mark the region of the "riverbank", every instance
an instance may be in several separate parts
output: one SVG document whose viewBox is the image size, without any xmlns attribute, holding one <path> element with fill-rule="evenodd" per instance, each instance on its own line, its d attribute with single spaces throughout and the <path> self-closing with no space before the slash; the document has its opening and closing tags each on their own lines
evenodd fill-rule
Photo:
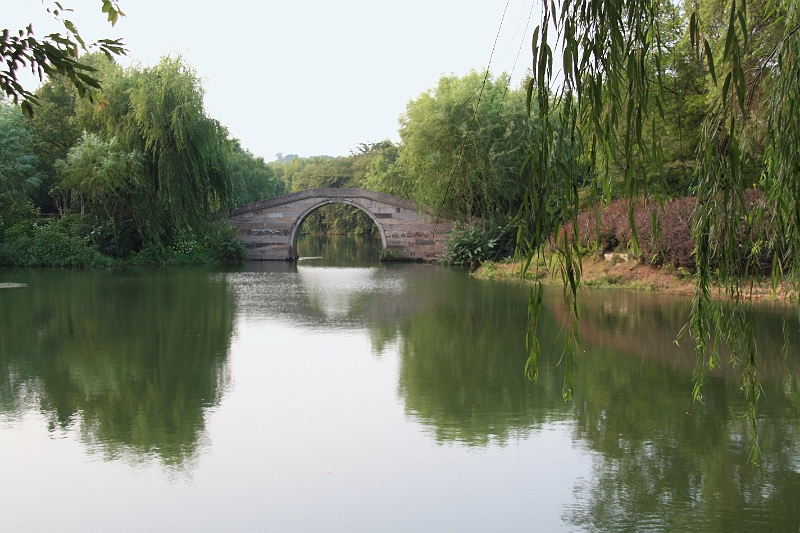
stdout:
<svg viewBox="0 0 800 533">
<path fill-rule="evenodd" d="M 683 269 L 676 269 L 669 266 L 655 266 L 631 259 L 628 255 L 615 253 L 600 257 L 592 256 L 583 257 L 581 276 L 583 286 L 591 288 L 611 288 L 686 296 L 693 296 L 696 283 L 695 275 Z M 520 276 L 521 262 L 502 263 L 486 262 L 474 272 L 473 276 L 479 279 L 505 280 L 528 283 L 536 279 L 536 268 L 532 265 L 525 277 Z M 797 294 L 788 281 L 781 282 L 774 294 L 769 278 L 748 281 L 747 295 L 754 300 L 766 300 L 793 303 L 797 302 Z M 542 264 L 540 279 L 546 284 L 562 284 L 556 268 L 550 268 L 551 274 L 544 274 L 545 270 Z M 723 297 L 724 287 L 715 285 L 715 294 Z"/>
<path fill-rule="evenodd" d="M 246 257 L 246 250 L 241 242 L 237 240 L 228 226 L 224 225 L 215 226 L 210 224 L 196 235 L 186 230 L 173 231 L 169 237 L 163 235 L 149 244 L 143 243 L 138 232 L 126 234 L 112 222 L 103 222 L 88 216 L 68 215 L 57 219 L 33 219 L 25 220 L 7 229 L 0 228 L 0 266 L 25 267 L 91 267 L 95 268 L 125 265 L 179 265 L 228 264 L 242 262 Z"/>
</svg>

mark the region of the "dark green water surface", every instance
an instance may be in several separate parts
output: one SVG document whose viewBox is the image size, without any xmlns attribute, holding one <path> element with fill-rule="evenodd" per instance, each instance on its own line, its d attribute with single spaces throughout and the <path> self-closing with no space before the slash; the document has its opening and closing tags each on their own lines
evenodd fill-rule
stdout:
<svg viewBox="0 0 800 533">
<path fill-rule="evenodd" d="M 559 289 L 546 293 L 539 383 L 524 380 L 527 289 L 520 284 L 474 281 L 464 271 L 424 264 L 379 264 L 380 242 L 303 238 L 298 263 L 252 263 L 233 268 L 133 268 L 101 270 L 0 270 L 0 531 L 265 531 L 288 532 L 408 531 L 798 531 L 800 521 L 800 383 L 780 359 L 783 310 L 766 306 L 754 314 L 763 391 L 759 407 L 762 459 L 752 467 L 739 368 L 726 367 L 709 376 L 702 403 L 691 401 L 694 354 L 672 342 L 688 316 L 689 300 L 622 291 L 584 291 L 581 301 L 580 348 L 574 400 L 563 402 L 560 331 L 563 312 Z M 800 372 L 800 358 L 793 348 L 788 361 Z"/>
</svg>

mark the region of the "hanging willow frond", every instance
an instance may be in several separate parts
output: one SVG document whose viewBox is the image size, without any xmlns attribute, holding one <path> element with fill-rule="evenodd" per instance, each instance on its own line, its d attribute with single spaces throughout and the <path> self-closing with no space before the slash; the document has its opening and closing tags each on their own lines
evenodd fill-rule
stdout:
<svg viewBox="0 0 800 533">
<path fill-rule="evenodd" d="M 697 283 L 688 329 L 694 337 L 697 357 L 694 398 L 701 399 L 705 371 L 716 367 L 721 340 L 731 354 L 731 362 L 743 364 L 743 383 L 753 441 L 753 461 L 757 460 L 757 404 L 760 392 L 755 344 L 746 314 L 750 303 L 743 280 L 764 270 L 764 264 L 772 265 L 774 287 L 780 275 L 793 277 L 800 269 L 800 17 L 797 3 L 792 0 L 768 0 L 752 7 L 744 0 L 697 0 L 689 13 L 681 13 L 682 27 L 667 29 L 679 7 L 659 0 L 565 0 L 542 3 L 542 23 L 534 30 L 532 76 L 528 89 L 528 114 L 537 113 L 540 125 L 537 142 L 530 147 L 525 170 L 530 177 L 525 202 L 519 214 L 518 248 L 524 259 L 523 273 L 533 268 L 557 268 L 562 277 L 568 312 L 565 357 L 565 399 L 571 390 L 581 267 L 577 216 L 580 205 L 609 203 L 613 196 L 628 197 L 633 249 L 638 249 L 634 205 L 642 197 L 662 203 L 656 179 L 664 164 L 662 131 L 668 80 L 676 76 L 678 49 L 685 50 L 684 57 L 705 80 L 706 116 L 698 139 L 694 175 L 696 203 L 693 221 Z M 587 198 L 579 199 L 578 178 L 569 165 L 574 156 L 558 149 L 564 137 L 582 147 L 592 169 Z M 534 349 L 525 368 L 528 375 L 536 375 Z M 714 283 L 719 283 L 727 303 L 720 303 L 713 292 Z M 556 259 L 542 262 L 546 246 Z M 562 72 L 554 72 L 554 56 L 561 55 L 558 65 Z M 530 320 L 534 327 L 539 317 L 533 313 Z M 530 309 L 541 311 L 533 298 Z"/>
</svg>

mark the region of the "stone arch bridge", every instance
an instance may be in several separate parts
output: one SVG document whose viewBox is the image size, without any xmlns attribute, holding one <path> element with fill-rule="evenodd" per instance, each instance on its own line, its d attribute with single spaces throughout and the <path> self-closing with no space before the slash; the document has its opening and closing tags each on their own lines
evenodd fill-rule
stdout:
<svg viewBox="0 0 800 533">
<path fill-rule="evenodd" d="M 301 226 L 305 218 L 320 207 L 334 203 L 348 204 L 365 212 L 373 221 L 378 228 L 382 243 L 384 259 L 394 260 L 431 261 L 441 259 L 447 234 L 452 230 L 456 217 L 452 215 L 435 223 L 435 215 L 425 207 L 408 200 L 385 194 L 356 188 L 325 188 L 308 190 L 241 205 L 231 210 L 228 222 L 234 229 L 236 236 L 247 246 L 249 260 L 284 260 L 293 261 L 298 258 L 296 245 Z"/>
</svg>

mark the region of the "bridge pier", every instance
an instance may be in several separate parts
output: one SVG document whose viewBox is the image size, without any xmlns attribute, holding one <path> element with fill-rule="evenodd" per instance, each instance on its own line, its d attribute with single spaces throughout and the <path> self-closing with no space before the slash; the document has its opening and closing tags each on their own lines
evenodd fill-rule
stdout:
<svg viewBox="0 0 800 533">
<path fill-rule="evenodd" d="M 374 221 L 381 236 L 384 260 L 434 261 L 442 258 L 444 243 L 454 224 L 454 220 L 440 220 L 436 224 L 430 211 L 408 200 L 381 193 L 360 189 L 331 189 L 311 189 L 239 206 L 231 210 L 228 222 L 234 229 L 236 237 L 244 243 L 248 250 L 248 260 L 284 260 L 293 261 L 297 260 L 296 245 L 301 226 L 306 217 L 320 207 L 333 203 L 344 203 L 362 210 Z"/>
</svg>

